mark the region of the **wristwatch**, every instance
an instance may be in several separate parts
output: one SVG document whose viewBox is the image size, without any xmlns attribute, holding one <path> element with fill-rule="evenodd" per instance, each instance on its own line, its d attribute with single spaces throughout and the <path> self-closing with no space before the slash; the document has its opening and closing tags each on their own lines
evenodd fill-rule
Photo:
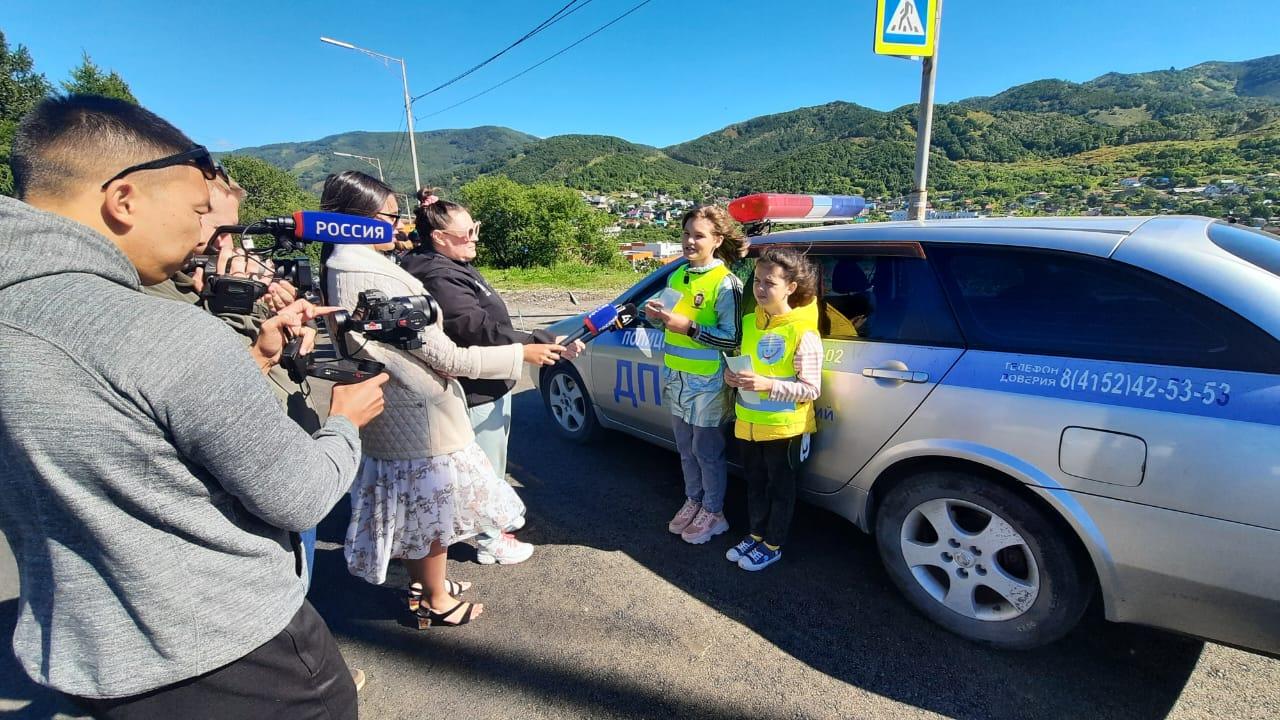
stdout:
<svg viewBox="0 0 1280 720">
<path fill-rule="evenodd" d="M 696 323 L 691 321 L 689 325 L 688 329 L 686 333 L 687 336 L 692 338 L 695 334 L 697 330 L 697 326 Z"/>
</svg>

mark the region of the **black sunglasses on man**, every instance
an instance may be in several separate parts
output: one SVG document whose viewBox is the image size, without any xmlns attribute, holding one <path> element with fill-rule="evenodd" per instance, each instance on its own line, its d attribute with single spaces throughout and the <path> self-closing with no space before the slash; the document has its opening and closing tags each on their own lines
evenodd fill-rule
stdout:
<svg viewBox="0 0 1280 720">
<path fill-rule="evenodd" d="M 197 145 L 189 150 L 169 156 L 127 167 L 103 183 L 101 189 L 105 190 L 110 183 L 132 173 L 145 170 L 153 170 L 182 165 L 191 165 L 199 170 L 206 180 L 220 179 L 225 183 L 230 184 L 230 180 L 226 171 L 219 163 L 215 162 L 206 147 Z"/>
</svg>

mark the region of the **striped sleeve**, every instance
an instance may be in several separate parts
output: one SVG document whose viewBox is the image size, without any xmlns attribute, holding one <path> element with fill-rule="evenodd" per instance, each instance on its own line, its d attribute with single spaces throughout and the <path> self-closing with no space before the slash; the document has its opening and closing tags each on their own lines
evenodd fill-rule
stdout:
<svg viewBox="0 0 1280 720">
<path fill-rule="evenodd" d="M 741 343 L 741 321 L 742 283 L 734 274 L 727 274 L 724 279 L 717 294 L 715 306 L 717 320 L 714 326 L 697 325 L 690 337 L 694 340 L 708 346 L 730 353 L 735 352 Z"/>
<path fill-rule="evenodd" d="M 769 400 L 788 402 L 802 402 L 816 400 L 821 393 L 821 374 L 823 354 L 823 348 L 820 336 L 813 332 L 806 332 L 801 338 L 793 361 L 797 379 L 793 381 L 775 380 L 769 395 Z"/>
</svg>

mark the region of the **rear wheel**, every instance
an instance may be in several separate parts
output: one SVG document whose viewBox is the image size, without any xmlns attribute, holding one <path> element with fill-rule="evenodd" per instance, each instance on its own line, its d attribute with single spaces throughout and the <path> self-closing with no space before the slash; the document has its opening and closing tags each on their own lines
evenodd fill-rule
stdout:
<svg viewBox="0 0 1280 720">
<path fill-rule="evenodd" d="M 593 404 L 579 375 L 571 364 L 559 363 L 546 372 L 541 383 L 544 405 L 554 422 L 554 426 L 560 435 L 575 442 L 587 442 L 597 434 L 599 428 Z"/>
<path fill-rule="evenodd" d="M 882 561 L 893 581 L 915 607 L 943 627 L 966 638 L 1004 649 L 1027 649 L 1047 644 L 1062 637 L 1077 624 L 1093 593 L 1094 580 L 1061 528 L 1047 514 L 1014 491 L 975 475 L 956 472 L 928 472 L 909 478 L 890 491 L 876 517 L 876 537 Z"/>
</svg>

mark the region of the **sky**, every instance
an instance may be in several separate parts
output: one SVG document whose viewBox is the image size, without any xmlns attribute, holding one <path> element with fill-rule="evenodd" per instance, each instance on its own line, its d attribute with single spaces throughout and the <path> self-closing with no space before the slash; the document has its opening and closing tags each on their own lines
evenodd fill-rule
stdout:
<svg viewBox="0 0 1280 720">
<path fill-rule="evenodd" d="M 10 44 L 29 47 L 38 70 L 57 83 L 88 53 L 97 65 L 120 72 L 141 102 L 214 150 L 308 140 L 353 130 L 403 131 L 404 111 L 400 66 L 319 42 L 324 35 L 405 60 L 411 95 L 422 94 L 493 54 L 556 12 L 567 0 L 504 0 L 341 2 L 133 0 L 6 0 L 0 4 L 0 27 Z M 439 112 L 526 69 L 632 8 L 642 0 L 591 0 L 581 8 L 476 73 L 413 104 L 417 131 L 497 124 L 542 137 L 570 133 L 607 134 L 658 147 L 679 143 L 759 115 L 843 100 L 886 111 L 919 100 L 920 63 L 872 54 L 875 0 L 651 0 L 627 17 L 549 62 L 476 100 Z M 944 0 L 935 91 L 938 103 L 997 93 L 1013 85 L 1046 78 L 1086 81 L 1105 73 L 1181 68 L 1212 60 L 1235 61 L 1280 53 L 1280 37 L 1267 29 L 1275 18 L 1264 3 L 1232 0 Z"/>
</svg>

